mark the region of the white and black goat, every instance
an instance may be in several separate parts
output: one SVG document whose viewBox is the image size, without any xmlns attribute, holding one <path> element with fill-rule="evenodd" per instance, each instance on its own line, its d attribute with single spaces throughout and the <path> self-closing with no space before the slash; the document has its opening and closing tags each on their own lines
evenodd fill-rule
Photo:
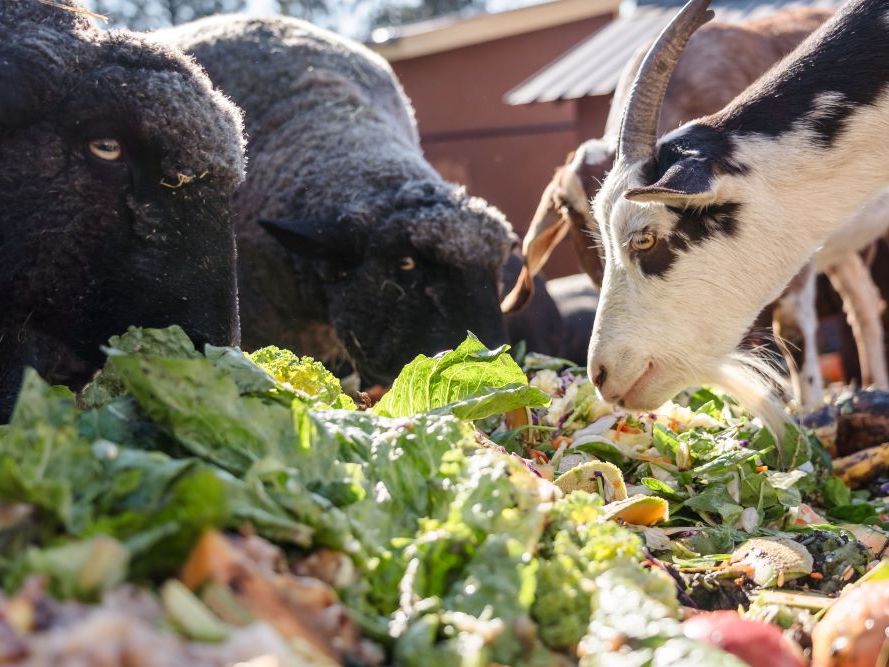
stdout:
<svg viewBox="0 0 889 667">
<path fill-rule="evenodd" d="M 808 8 L 793 8 L 739 24 L 715 22 L 698 31 L 690 40 L 673 73 L 660 111 L 659 136 L 683 123 L 723 107 L 833 15 L 833 11 Z M 521 309 L 531 296 L 534 276 L 543 268 L 555 246 L 569 233 L 579 262 L 597 287 L 601 285 L 603 262 L 591 238 L 598 235 L 598 226 L 589 209 L 588 201 L 596 195 L 601 181 L 614 164 L 619 126 L 625 102 L 647 47 L 627 63 L 616 88 L 603 137 L 583 142 L 560 166 L 545 189 L 523 243 L 525 268 L 517 285 L 503 301 L 504 310 L 511 313 Z M 885 232 L 889 224 L 889 196 L 884 195 L 857 213 L 848 227 L 857 231 L 834 235 L 812 262 L 815 268 L 826 273 L 842 299 L 856 341 L 864 384 L 889 389 L 889 379 L 883 347 L 882 300 L 857 251 Z M 820 403 L 823 393 L 816 338 L 817 314 L 814 301 L 816 272 L 809 265 L 796 276 L 772 307 L 772 323 L 788 365 L 793 393 L 800 406 L 808 409 Z"/>
<path fill-rule="evenodd" d="M 655 141 L 659 110 L 673 69 L 692 33 L 712 16 L 706 0 L 691 0 L 665 29 L 644 60 L 633 85 L 622 120 L 615 166 L 604 182 L 593 207 L 600 224 L 606 263 L 599 309 L 590 342 L 589 373 L 606 399 L 634 408 L 653 408 L 690 384 L 709 381 L 726 387 L 775 426 L 782 420 L 773 402 L 766 400 L 765 364 L 737 352 L 738 344 L 760 310 L 773 300 L 842 223 L 889 184 L 889 152 L 884 143 L 889 127 L 889 5 L 881 0 L 853 0 L 794 52 L 720 112 L 684 126 Z"/>
</svg>

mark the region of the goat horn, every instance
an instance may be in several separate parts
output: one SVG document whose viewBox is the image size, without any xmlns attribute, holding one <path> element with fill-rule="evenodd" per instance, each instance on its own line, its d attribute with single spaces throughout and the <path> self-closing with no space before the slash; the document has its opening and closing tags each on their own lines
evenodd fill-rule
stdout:
<svg viewBox="0 0 889 667">
<path fill-rule="evenodd" d="M 713 11 L 708 9 L 711 0 L 689 0 L 664 29 L 648 51 L 634 79 L 626 104 L 622 121 L 618 147 L 618 157 L 623 156 L 630 159 L 646 159 L 653 154 L 660 111 L 671 75 L 689 39 L 696 30 L 714 16 Z"/>
</svg>

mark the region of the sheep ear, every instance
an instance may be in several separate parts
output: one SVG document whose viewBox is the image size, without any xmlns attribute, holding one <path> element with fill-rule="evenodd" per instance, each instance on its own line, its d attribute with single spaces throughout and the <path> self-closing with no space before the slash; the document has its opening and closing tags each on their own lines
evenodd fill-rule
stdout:
<svg viewBox="0 0 889 667">
<path fill-rule="evenodd" d="M 365 236 L 352 225 L 341 222 L 328 222 L 284 221 L 261 219 L 257 223 L 290 252 L 308 260 L 319 260 L 335 262 L 346 265 L 357 263 L 364 256 Z"/>
<path fill-rule="evenodd" d="M 39 107 L 39 98 L 34 89 L 33 80 L 25 74 L 26 70 L 17 64 L 15 60 L 7 58 L 0 54 L 0 126 L 17 126 L 32 120 L 33 112 Z"/>
<path fill-rule="evenodd" d="M 716 197 L 713 187 L 713 171 L 709 160 L 698 157 L 682 159 L 670 167 L 657 182 L 650 185 L 629 189 L 624 195 L 626 199 L 636 202 L 654 202 L 681 207 L 711 203 Z"/>
</svg>

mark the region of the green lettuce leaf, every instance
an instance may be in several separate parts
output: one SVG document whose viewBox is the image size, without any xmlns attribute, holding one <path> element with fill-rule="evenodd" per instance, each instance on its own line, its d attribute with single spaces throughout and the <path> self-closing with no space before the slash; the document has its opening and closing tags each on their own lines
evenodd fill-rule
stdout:
<svg viewBox="0 0 889 667">
<path fill-rule="evenodd" d="M 181 327 L 174 325 L 163 329 L 154 329 L 130 327 L 125 334 L 111 337 L 107 346 L 102 348 L 109 357 L 120 355 L 130 355 L 142 357 L 162 357 L 176 359 L 194 359 L 200 356 L 190 339 Z M 80 401 L 82 406 L 94 408 L 104 406 L 119 397 L 125 392 L 123 383 L 115 371 L 107 365 L 81 392 Z"/>
<path fill-rule="evenodd" d="M 89 520 L 88 501 L 99 492 L 95 485 L 101 478 L 101 465 L 92 458 L 89 443 L 80 437 L 77 426 L 77 413 L 73 395 L 68 389 L 49 386 L 30 368 L 25 374 L 21 391 L 9 425 L 0 444 L 0 501 L 26 502 L 40 509 L 44 520 L 50 522 L 48 528 L 60 524 L 68 530 L 76 532 Z"/>
<path fill-rule="evenodd" d="M 490 351 L 474 335 L 470 334 L 466 340 L 454 350 L 432 357 L 420 355 L 404 368 L 389 391 L 373 409 L 376 414 L 393 417 L 406 416 L 426 412 L 449 413 L 466 420 L 476 420 L 522 407 L 547 405 L 549 399 L 545 393 L 529 385 L 524 373 L 507 352 L 508 345 Z"/>
<path fill-rule="evenodd" d="M 733 501 L 726 491 L 725 486 L 721 485 L 712 485 L 707 487 L 700 493 L 684 501 L 684 506 L 699 511 L 718 514 L 726 524 L 731 525 L 739 518 L 744 508 Z"/>
<path fill-rule="evenodd" d="M 824 480 L 821 488 L 823 497 L 825 504 L 828 509 L 850 504 L 852 496 L 850 488 L 837 476 L 831 475 Z"/>
<path fill-rule="evenodd" d="M 144 358 L 127 355 L 120 355 L 109 358 L 109 364 L 146 415 L 169 436 L 191 453 L 236 474 L 241 474 L 257 461 L 267 456 L 282 457 L 284 450 L 294 447 L 296 439 L 289 410 L 279 404 L 260 397 L 242 396 L 234 379 L 205 358 L 191 359 Z"/>
</svg>

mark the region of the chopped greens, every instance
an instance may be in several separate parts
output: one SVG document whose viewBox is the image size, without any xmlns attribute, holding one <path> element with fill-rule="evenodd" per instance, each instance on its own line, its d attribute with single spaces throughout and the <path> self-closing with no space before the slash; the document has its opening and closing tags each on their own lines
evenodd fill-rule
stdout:
<svg viewBox="0 0 889 667">
<path fill-rule="evenodd" d="M 323 598 L 342 607 L 352 630 L 376 649 L 307 632 L 298 664 L 327 665 L 351 661 L 420 667 L 674 665 L 740 665 L 738 658 L 683 634 L 681 605 L 737 608 L 763 586 L 792 589 L 799 596 L 832 595 L 865 575 L 889 542 L 883 529 L 886 507 L 832 475 L 818 441 L 792 427 L 781 444 L 726 396 L 702 388 L 652 413 L 628 413 L 603 402 L 582 372 L 560 360 L 525 354 L 526 373 L 502 347 L 490 351 L 471 334 L 456 350 L 411 361 L 375 408 L 359 411 L 332 374 L 315 361 L 271 346 L 246 355 L 236 348 L 208 347 L 198 352 L 178 326 L 165 329 L 133 329 L 109 341 L 106 366 L 80 395 L 47 384 L 29 370 L 11 421 L 0 433 L 0 570 L 7 595 L 25 594 L 37 576 L 54 596 L 101 606 L 125 585 L 154 589 L 165 624 L 190 641 L 224 645 L 257 617 L 271 625 L 269 631 L 293 641 L 293 627 L 311 628 L 323 614 L 300 616 L 298 600 Z M 312 594 L 296 595 L 298 586 L 311 586 Z"/>
</svg>

